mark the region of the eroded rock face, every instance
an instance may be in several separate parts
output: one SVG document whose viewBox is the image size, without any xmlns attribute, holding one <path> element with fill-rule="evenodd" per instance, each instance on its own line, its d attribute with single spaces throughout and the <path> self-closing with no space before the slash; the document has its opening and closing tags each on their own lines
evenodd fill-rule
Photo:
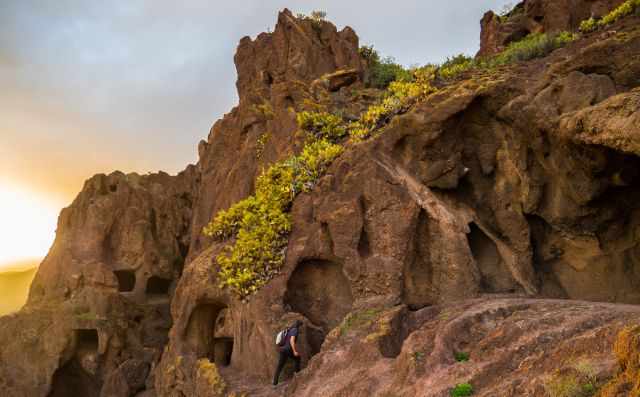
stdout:
<svg viewBox="0 0 640 397">
<path fill-rule="evenodd" d="M 339 333 L 337 329 L 328 337 L 322 350 L 310 363 L 307 369 L 293 380 L 282 396 L 363 396 L 380 395 L 446 397 L 458 383 L 471 383 L 475 395 L 508 397 L 519 395 L 542 397 L 549 395 L 548 384 L 563 375 L 586 370 L 601 383 L 616 372 L 617 366 L 612 350 L 616 335 L 627 324 L 640 320 L 639 307 L 560 301 L 491 298 L 467 301 L 463 303 L 426 308 L 415 312 L 399 307 L 380 312 Z M 469 361 L 457 362 L 455 353 L 466 353 Z"/>
<path fill-rule="evenodd" d="M 117 172 L 110 175 L 98 175 L 87 181 L 82 191 L 70 207 L 63 210 L 59 218 L 56 241 L 42 264 L 32 285 L 27 305 L 19 314 L 5 317 L 0 322 L 0 338 L 3 346 L 0 353 L 0 383 L 2 390 L 12 396 L 36 395 L 41 396 L 130 396 L 146 388 L 150 369 L 159 359 L 167 339 L 172 320 L 169 311 L 169 304 L 177 280 L 181 275 L 189 243 L 189 229 L 195 189 L 199 177 L 196 168 L 192 166 L 176 177 L 164 173 L 142 176 Z"/>
<path fill-rule="evenodd" d="M 354 120 L 381 92 L 363 87 L 357 37 L 349 27 L 339 32 L 331 24 L 295 18 L 287 9 L 280 14 L 274 33 L 242 39 L 236 56 L 240 104 L 214 125 L 207 140 L 199 145 L 199 164 L 174 177 L 163 174 L 143 176 L 116 174 L 91 178 L 72 206 L 61 214 L 56 242 L 41 268 L 24 311 L 0 320 L 0 385 L 10 396 L 35 395 L 170 396 L 221 395 L 217 373 L 226 379 L 230 391 L 246 391 L 254 395 L 367 395 L 389 392 L 400 395 L 446 395 L 454 380 L 471 379 L 480 395 L 510 395 L 521 389 L 540 396 L 543 378 L 570 352 L 577 359 L 590 358 L 605 376 L 614 368 L 610 353 L 614 335 L 625 323 L 640 319 L 636 308 L 612 303 L 640 303 L 640 238 L 640 182 L 637 138 L 640 37 L 638 17 L 626 18 L 607 32 L 594 33 L 543 59 L 512 66 L 499 75 L 477 72 L 469 79 L 441 87 L 437 93 L 394 118 L 374 139 L 349 145 L 311 192 L 298 195 L 292 209 L 293 226 L 281 274 L 244 302 L 220 287 L 214 259 L 227 242 L 212 242 L 201 235 L 202 228 L 218 212 L 250 194 L 259 170 L 300 150 L 304 138 L 296 134 L 295 113 L 315 102 Z M 306 370 L 281 389 L 264 388 L 276 365 L 275 333 L 299 318 L 306 324 L 298 342 Z M 470 351 L 473 365 L 455 366 L 452 351 Z M 535 16 L 535 3 L 547 14 L 550 2 L 531 2 L 523 9 Z M 577 9 L 583 10 L 600 2 L 576 2 Z M 575 300 L 609 301 L 605 306 Z M 565 298 L 564 302 L 531 298 Z"/>
<path fill-rule="evenodd" d="M 508 15 L 501 17 L 490 11 L 485 14 L 481 22 L 481 47 L 477 56 L 487 56 L 495 54 L 501 51 L 510 43 L 518 40 L 532 33 L 570 31 L 577 31 L 582 21 L 591 17 L 602 17 L 614 8 L 621 4 L 626 0 L 604 0 L 586 1 L 564 0 L 526 0 L 519 3 Z"/>
<path fill-rule="evenodd" d="M 216 355 L 216 346 L 200 351 L 190 332 L 202 304 L 216 306 L 233 319 L 233 349 L 229 366 L 222 370 L 232 386 L 261 395 L 341 395 L 367 395 L 396 389 L 403 395 L 446 395 L 455 375 L 439 385 L 435 394 L 428 393 L 437 378 L 420 372 L 407 377 L 407 368 L 391 369 L 383 358 L 395 358 L 408 348 L 407 341 L 423 332 L 425 342 L 443 331 L 430 319 L 415 327 L 413 316 L 430 311 L 427 307 L 472 299 L 481 294 L 502 294 L 639 303 L 635 255 L 639 183 L 635 173 L 638 159 L 632 151 L 605 144 L 593 145 L 574 131 L 575 120 L 590 117 L 590 109 L 602 109 L 602 116 L 594 116 L 595 136 L 620 132 L 606 124 L 628 126 L 623 135 L 632 146 L 634 111 L 622 110 L 632 108 L 637 84 L 633 54 L 638 54 L 637 20 L 631 19 L 615 27 L 626 41 L 604 34 L 579 41 L 547 58 L 516 66 L 500 79 L 479 74 L 474 79 L 449 86 L 391 122 L 376 138 L 348 148 L 311 193 L 298 196 L 292 211 L 294 223 L 283 272 L 244 304 L 217 288 L 213 259 L 221 247 L 215 244 L 192 261 L 181 280 L 172 312 L 176 321 L 168 348 L 157 374 L 156 390 L 161 394 L 190 393 L 197 359 Z M 607 342 L 588 354 L 590 343 L 580 345 L 585 357 L 592 353 L 597 365 L 612 372 L 611 343 L 620 325 L 638 318 L 634 308 L 541 301 L 533 311 L 523 310 L 533 323 L 543 312 L 578 335 L 594 323 L 594 337 Z M 304 318 L 306 326 L 302 336 L 303 361 L 310 367 L 288 388 L 270 392 L 238 378 L 269 380 L 276 362 L 273 334 L 296 318 Z M 345 313 L 375 312 L 391 307 L 409 317 L 390 316 L 388 330 L 393 337 L 380 337 L 386 342 L 372 350 L 358 343 L 352 349 L 335 342 Z M 534 395 L 541 392 L 543 374 L 558 366 L 536 355 L 544 346 L 532 343 L 518 360 L 542 360 L 531 381 L 516 376 L 507 387 L 498 376 L 480 381 L 487 372 L 471 376 L 486 396 L 523 386 Z M 330 370 L 335 355 L 362 363 L 353 373 Z M 510 316 L 500 316 L 489 323 L 505 332 L 513 327 Z M 376 382 L 379 368 L 406 382 L 406 390 L 392 379 Z M 503 368 L 516 356 L 507 355 L 488 365 Z M 209 315 L 203 333 L 215 328 L 214 315 Z M 583 311 L 594 313 L 593 319 L 577 315 Z M 567 335 L 556 333 L 550 339 L 559 341 Z M 432 360 L 450 363 L 441 354 Z M 398 363 L 409 361 L 407 352 Z M 325 375 L 336 378 L 325 383 Z"/>
<path fill-rule="evenodd" d="M 358 82 L 364 66 L 358 54 L 359 45 L 358 38 L 352 29 L 347 27 L 339 32 L 333 24 L 296 18 L 286 9 L 280 13 L 273 33 L 262 33 L 253 40 L 246 36 L 240 42 L 234 59 L 238 75 L 237 85 L 240 104 L 213 126 L 207 141 L 201 141 L 198 166 L 202 174 L 202 181 L 199 188 L 198 200 L 195 204 L 189 259 L 193 258 L 211 242 L 202 235 L 202 229 L 218 211 L 225 209 L 252 193 L 254 180 L 265 166 L 286 157 L 301 147 L 303 137 L 296 136 L 297 127 L 295 114 L 306 100 L 318 101 L 310 94 L 309 84 L 325 75 L 332 91 L 337 91 L 343 86 Z"/>
</svg>

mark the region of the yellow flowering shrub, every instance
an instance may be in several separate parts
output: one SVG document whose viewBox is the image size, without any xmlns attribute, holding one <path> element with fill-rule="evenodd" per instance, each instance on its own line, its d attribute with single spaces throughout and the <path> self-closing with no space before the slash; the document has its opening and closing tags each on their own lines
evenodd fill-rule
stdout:
<svg viewBox="0 0 640 397">
<path fill-rule="evenodd" d="M 242 298 L 252 294 L 276 275 L 283 263 L 291 225 L 290 207 L 297 193 L 311 190 L 333 160 L 342 153 L 343 147 L 324 139 L 319 139 L 307 144 L 299 155 L 274 164 L 257 177 L 255 193 L 226 210 L 219 212 L 210 224 L 203 229 L 204 234 L 224 240 L 235 236 L 234 241 L 225 247 L 216 259 L 219 268 L 218 277 L 221 288 L 228 287 Z"/>
<path fill-rule="evenodd" d="M 601 19 L 597 20 L 592 17 L 581 22 L 580 27 L 580 31 L 586 33 L 594 31 L 599 28 L 605 27 L 613 23 L 626 16 L 630 15 L 640 9 L 640 0 L 628 0 L 607 14 Z"/>
</svg>

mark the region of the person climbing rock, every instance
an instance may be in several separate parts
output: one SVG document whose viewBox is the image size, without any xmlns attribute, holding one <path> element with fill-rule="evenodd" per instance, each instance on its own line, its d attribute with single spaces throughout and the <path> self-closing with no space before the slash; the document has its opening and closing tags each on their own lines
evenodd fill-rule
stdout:
<svg viewBox="0 0 640 397">
<path fill-rule="evenodd" d="M 301 360 L 300 355 L 297 349 L 296 344 L 301 327 L 302 329 L 303 322 L 297 319 L 292 326 L 286 330 L 283 346 L 279 346 L 279 359 L 273 381 L 273 385 L 277 385 L 279 380 L 280 374 L 286 363 L 289 358 L 293 359 L 295 364 L 295 373 L 300 371 Z"/>
</svg>

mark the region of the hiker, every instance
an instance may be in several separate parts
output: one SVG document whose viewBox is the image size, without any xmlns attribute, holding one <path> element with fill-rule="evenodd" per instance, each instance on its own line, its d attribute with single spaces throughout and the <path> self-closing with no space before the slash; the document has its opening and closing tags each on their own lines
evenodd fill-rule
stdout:
<svg viewBox="0 0 640 397">
<path fill-rule="evenodd" d="M 284 337 L 284 343 L 279 348 L 279 359 L 273 381 L 273 385 L 277 385 L 279 380 L 280 374 L 288 359 L 290 358 L 294 360 L 295 364 L 295 373 L 300 371 L 301 360 L 300 355 L 297 349 L 296 344 L 300 330 L 303 324 L 302 320 L 296 320 L 292 326 L 286 330 Z"/>
</svg>

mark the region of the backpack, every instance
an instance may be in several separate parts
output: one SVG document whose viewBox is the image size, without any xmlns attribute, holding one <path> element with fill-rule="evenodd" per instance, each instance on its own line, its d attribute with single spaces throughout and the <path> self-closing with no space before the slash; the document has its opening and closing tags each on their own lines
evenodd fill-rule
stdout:
<svg viewBox="0 0 640 397">
<path fill-rule="evenodd" d="M 276 335 L 276 345 L 280 347 L 282 347 L 285 345 L 286 341 L 286 336 L 289 330 L 289 328 L 286 328 L 282 330 Z"/>
</svg>

